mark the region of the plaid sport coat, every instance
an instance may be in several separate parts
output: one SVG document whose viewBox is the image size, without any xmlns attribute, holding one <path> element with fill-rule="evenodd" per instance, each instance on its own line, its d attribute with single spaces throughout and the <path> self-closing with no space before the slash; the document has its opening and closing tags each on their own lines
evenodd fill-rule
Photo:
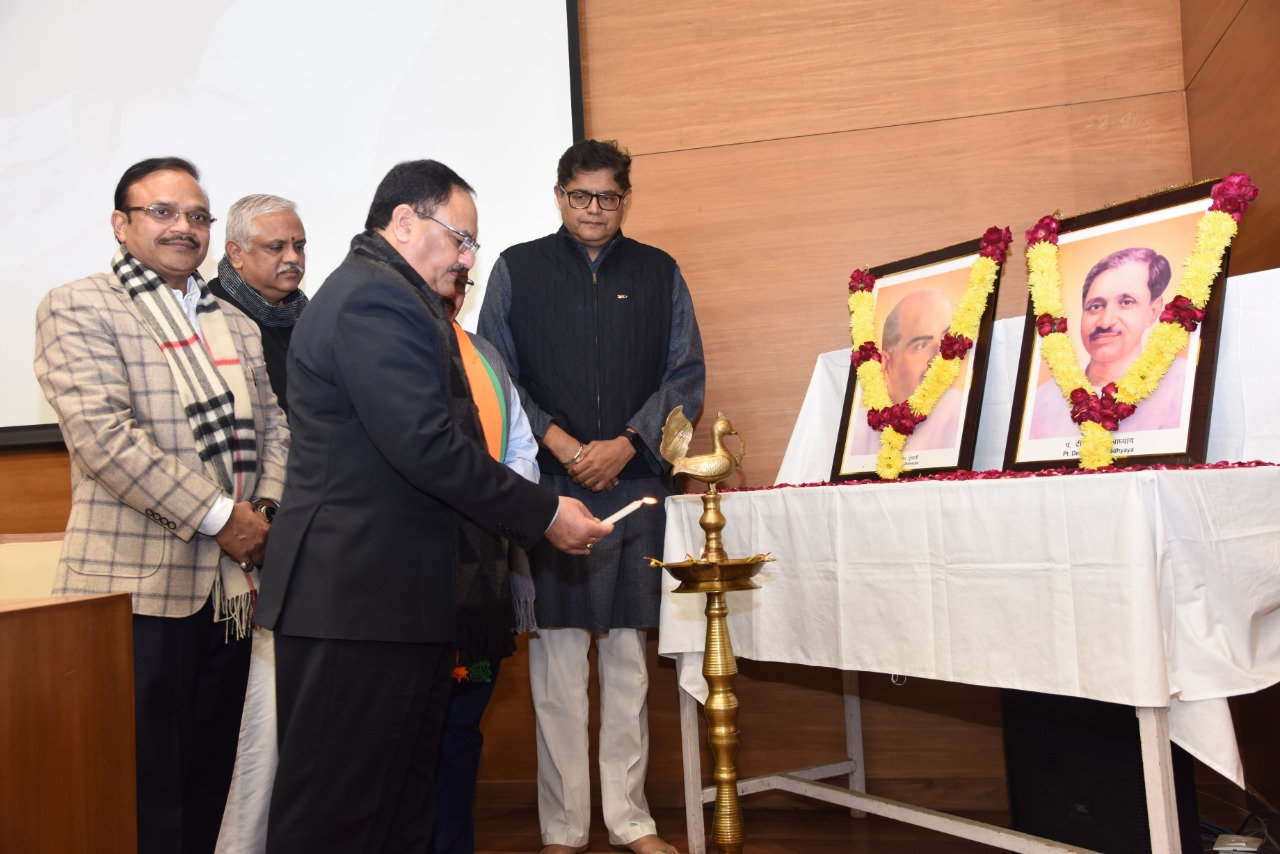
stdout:
<svg viewBox="0 0 1280 854">
<path fill-rule="evenodd" d="M 51 290 L 37 308 L 35 372 L 46 397 L 55 411 L 71 458 L 72 506 L 53 592 L 60 595 L 131 592 L 134 613 L 167 617 L 187 617 L 200 609 L 210 594 L 221 551 L 214 537 L 198 534 L 197 528 L 223 489 L 205 470 L 168 364 L 116 275 L 97 274 Z M 249 317 L 220 300 L 252 394 L 259 468 L 255 498 L 281 499 L 290 434 L 267 377 L 259 330 Z"/>
</svg>

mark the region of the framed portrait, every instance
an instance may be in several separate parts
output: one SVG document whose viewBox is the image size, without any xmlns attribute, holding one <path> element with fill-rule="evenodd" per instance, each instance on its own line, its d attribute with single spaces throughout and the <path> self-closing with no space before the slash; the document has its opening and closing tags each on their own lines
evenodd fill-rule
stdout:
<svg viewBox="0 0 1280 854">
<path fill-rule="evenodd" d="M 1062 329 L 1089 384 L 1095 400 L 1107 394 L 1142 356 L 1167 304 L 1179 287 L 1185 263 L 1196 245 L 1199 223 L 1211 206 L 1212 180 L 1061 220 L 1058 235 L 1058 268 L 1061 278 Z M 1229 251 L 1223 257 L 1204 315 L 1148 396 L 1135 404 L 1110 430 L 1114 464 L 1187 464 L 1204 461 L 1218 332 Z M 1030 296 L 1004 464 L 1006 469 L 1034 469 L 1075 464 L 1081 455 L 1082 427 L 1072 417 L 1073 407 L 1050 368 Z"/>
<path fill-rule="evenodd" d="M 939 353 L 943 339 L 970 284 L 971 269 L 978 259 L 982 241 L 973 240 L 868 270 L 874 277 L 874 333 L 887 392 L 893 404 L 903 404 L 924 379 L 926 370 Z M 988 351 L 1001 266 L 996 268 L 995 282 L 983 308 L 971 348 L 960 364 L 959 372 L 929 413 L 907 436 L 902 451 L 902 477 L 971 467 L 982 400 Z M 877 460 L 883 435 L 869 424 L 865 393 L 856 370 L 850 370 L 833 461 L 832 481 L 877 477 Z"/>
</svg>

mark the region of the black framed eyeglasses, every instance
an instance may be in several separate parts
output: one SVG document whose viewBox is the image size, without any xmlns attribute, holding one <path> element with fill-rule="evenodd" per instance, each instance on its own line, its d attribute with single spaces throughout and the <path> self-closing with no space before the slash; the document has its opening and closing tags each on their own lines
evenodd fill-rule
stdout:
<svg viewBox="0 0 1280 854">
<path fill-rule="evenodd" d="M 474 287 L 475 283 L 474 281 L 468 278 L 459 276 L 454 280 L 455 291 L 460 294 L 465 295 Z"/>
<path fill-rule="evenodd" d="M 161 204 L 154 204 L 146 207 L 138 206 L 123 208 L 125 213 L 138 212 L 146 213 L 153 220 L 159 223 L 169 224 L 177 222 L 179 218 L 185 216 L 189 224 L 194 228 L 207 229 L 218 220 L 204 210 L 183 211 L 173 206 Z"/>
<path fill-rule="evenodd" d="M 594 193 L 584 190 L 576 190 L 570 191 L 561 185 L 557 188 L 567 197 L 570 207 L 577 209 L 584 209 L 589 207 L 594 198 L 603 211 L 614 211 L 618 210 L 626 193 L 617 193 L 609 191 L 598 193 Z"/>
<path fill-rule="evenodd" d="M 471 235 L 450 226 L 432 216 L 418 213 L 418 216 L 423 219 L 427 219 L 437 223 L 459 238 L 459 251 L 463 252 L 478 253 L 480 245 Z"/>
</svg>

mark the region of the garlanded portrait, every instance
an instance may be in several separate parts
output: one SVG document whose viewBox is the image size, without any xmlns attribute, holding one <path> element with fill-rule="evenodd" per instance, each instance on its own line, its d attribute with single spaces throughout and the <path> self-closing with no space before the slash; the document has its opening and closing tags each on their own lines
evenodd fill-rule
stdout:
<svg viewBox="0 0 1280 854">
<path fill-rule="evenodd" d="M 1203 462 L 1212 389 L 1218 317 L 1230 243 L 1241 215 L 1258 193 L 1246 175 L 1236 173 L 1219 182 L 1205 182 L 1149 196 L 1127 204 L 1062 220 L 1053 215 L 1041 218 L 1026 234 L 1029 289 L 1029 304 L 1005 468 L 1039 468 L 1076 460 L 1089 470 L 1111 466 L 1120 457 L 1146 463 Z"/>
<path fill-rule="evenodd" d="M 1010 229 L 991 227 L 982 238 L 876 268 L 855 270 L 850 279 L 851 367 L 833 466 L 832 481 L 871 477 L 893 479 L 903 475 L 966 467 L 971 464 L 983 387 L 987 346 L 995 303 L 994 294 L 1011 238 Z"/>
</svg>

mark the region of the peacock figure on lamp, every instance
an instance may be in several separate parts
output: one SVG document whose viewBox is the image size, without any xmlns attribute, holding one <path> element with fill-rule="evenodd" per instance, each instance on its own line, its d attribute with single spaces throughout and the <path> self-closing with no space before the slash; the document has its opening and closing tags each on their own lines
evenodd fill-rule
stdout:
<svg viewBox="0 0 1280 854">
<path fill-rule="evenodd" d="M 713 451 L 708 454 L 687 456 L 687 451 L 693 435 L 693 426 L 684 414 L 682 406 L 677 406 L 669 413 L 664 426 L 660 451 L 663 457 L 673 465 L 673 474 L 684 473 L 697 480 L 707 484 L 710 492 L 715 492 L 715 484 L 729 477 L 742 462 L 745 452 L 745 443 L 724 414 L 720 411 L 712 428 Z M 724 439 L 730 435 L 738 437 L 739 445 L 737 453 L 732 453 L 725 448 Z"/>
</svg>

